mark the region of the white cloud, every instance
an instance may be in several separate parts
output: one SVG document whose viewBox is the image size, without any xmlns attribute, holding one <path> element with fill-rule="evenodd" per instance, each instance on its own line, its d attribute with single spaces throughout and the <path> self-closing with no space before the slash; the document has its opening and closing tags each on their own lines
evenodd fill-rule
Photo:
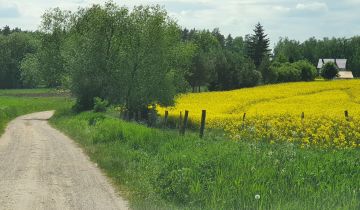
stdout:
<svg viewBox="0 0 360 210">
<path fill-rule="evenodd" d="M 327 10 L 328 8 L 327 4 L 322 2 L 313 2 L 311 3 L 299 3 L 296 5 L 296 9 L 299 10 L 308 10 L 312 11 Z"/>
<path fill-rule="evenodd" d="M 273 9 L 280 12 L 290 12 L 291 10 L 291 8 L 290 7 L 286 7 L 279 5 L 275 6 L 273 6 Z"/>
<path fill-rule="evenodd" d="M 130 7 L 141 4 L 157 4 L 164 5 L 170 15 L 176 19 L 181 26 L 189 28 L 210 29 L 217 27 L 224 33 L 230 33 L 235 36 L 243 36 L 251 32 L 255 24 L 260 21 L 264 26 L 272 41 L 276 42 L 280 36 L 303 40 L 313 36 L 320 38 L 326 36 L 352 36 L 358 33 L 359 29 L 360 16 L 357 14 L 360 9 L 360 0 L 249 0 L 144 0 L 114 0 L 116 3 Z M 47 8 L 58 7 L 75 11 L 79 6 L 84 7 L 89 6 L 94 3 L 103 4 L 105 0 L 5 0 L 0 0 L 0 5 L 11 5 L 18 10 L 18 16 L 11 18 L 0 17 L 0 27 L 6 25 L 33 30 L 37 29 L 41 20 L 41 16 Z M 330 22 L 337 28 L 336 32 L 327 26 L 326 22 Z"/>
</svg>

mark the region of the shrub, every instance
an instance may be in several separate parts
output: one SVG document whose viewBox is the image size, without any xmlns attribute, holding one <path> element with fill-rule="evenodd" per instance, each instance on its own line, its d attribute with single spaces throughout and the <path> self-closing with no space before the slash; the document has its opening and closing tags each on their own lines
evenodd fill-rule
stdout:
<svg viewBox="0 0 360 210">
<path fill-rule="evenodd" d="M 105 112 L 107 107 L 109 104 L 110 103 L 106 100 L 102 100 L 101 98 L 97 97 L 95 97 L 94 100 L 94 112 Z"/>
<path fill-rule="evenodd" d="M 255 70 L 242 70 L 244 71 L 240 71 L 239 76 L 240 87 L 253 87 L 259 84 L 262 78 L 261 74 L 259 71 Z"/>
<path fill-rule="evenodd" d="M 271 65 L 263 74 L 263 79 L 265 84 L 269 84 L 276 83 L 278 80 L 278 75 L 279 77 L 277 70 L 277 68 L 273 65 Z"/>
<path fill-rule="evenodd" d="M 300 81 L 301 79 L 301 71 L 293 66 L 292 64 L 288 63 L 283 63 L 278 69 L 277 67 L 278 78 L 278 82 L 291 82 Z"/>
<path fill-rule="evenodd" d="M 338 67 L 337 66 L 334 62 L 326 62 L 321 71 L 321 76 L 328 80 L 333 79 L 338 75 L 339 71 Z"/>
<path fill-rule="evenodd" d="M 301 81 L 313 81 L 315 79 L 317 72 L 316 68 L 312 64 L 305 60 L 302 60 L 292 64 L 294 67 L 298 69 L 301 73 Z"/>
</svg>

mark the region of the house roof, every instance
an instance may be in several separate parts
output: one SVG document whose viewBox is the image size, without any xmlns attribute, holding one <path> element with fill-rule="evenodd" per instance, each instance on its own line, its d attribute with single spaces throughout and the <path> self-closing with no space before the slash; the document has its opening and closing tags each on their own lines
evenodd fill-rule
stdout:
<svg viewBox="0 0 360 210">
<path fill-rule="evenodd" d="M 338 78 L 341 79 L 353 79 L 354 77 L 352 72 L 350 71 L 339 71 L 339 75 Z"/>
<path fill-rule="evenodd" d="M 339 69 L 346 69 L 347 59 L 319 59 L 318 65 L 317 68 L 320 69 L 322 68 L 325 63 L 332 62 L 336 63 L 336 65 L 337 65 Z"/>
</svg>

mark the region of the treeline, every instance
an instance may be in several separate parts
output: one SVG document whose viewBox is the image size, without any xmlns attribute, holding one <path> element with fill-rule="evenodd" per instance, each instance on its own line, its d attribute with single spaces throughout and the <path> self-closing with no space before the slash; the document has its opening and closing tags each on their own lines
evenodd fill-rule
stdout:
<svg viewBox="0 0 360 210">
<path fill-rule="evenodd" d="M 183 29 L 173 20 L 168 15 L 164 9 L 158 6 L 138 6 L 131 10 L 125 7 L 121 7 L 111 2 L 102 5 L 94 5 L 88 8 L 81 8 L 75 12 L 61 10 L 57 8 L 48 11 L 43 15 L 40 30 L 35 32 L 24 32 L 18 29 L 3 28 L 0 32 L 0 88 L 53 87 L 63 87 L 71 89 L 78 101 L 76 109 L 80 110 L 92 108 L 95 96 L 105 99 L 111 103 L 118 104 L 131 111 L 145 110 L 152 104 L 171 105 L 176 94 L 191 90 L 195 92 L 205 88 L 210 91 L 221 90 L 228 90 L 265 84 L 295 81 L 312 81 L 317 76 L 315 66 L 319 58 L 333 57 L 349 59 L 349 68 L 358 76 L 360 48 L 359 38 L 317 40 L 312 38 L 302 43 L 282 38 L 276 46 L 273 53 L 269 47 L 269 40 L 261 23 L 257 24 L 252 34 L 242 37 L 224 36 L 219 29 L 210 30 Z"/>
<path fill-rule="evenodd" d="M 324 58 L 330 58 L 347 59 L 347 70 L 351 70 L 356 77 L 360 77 L 360 36 L 356 36 L 351 38 L 326 38 L 319 40 L 313 37 L 301 43 L 301 42 L 287 38 L 281 38 L 277 44 L 274 49 L 274 58 L 280 62 L 288 62 L 292 63 L 301 60 L 307 60 L 313 64 L 313 65 L 317 66 L 319 59 Z"/>
<path fill-rule="evenodd" d="M 38 46 L 37 42 L 38 40 L 35 33 L 23 32 L 18 28 L 12 30 L 7 26 L 0 30 L 0 88 L 22 88 L 28 86 L 22 81 L 22 77 L 20 69 L 21 67 L 21 63 L 26 56 L 27 55 L 36 53 Z"/>
</svg>

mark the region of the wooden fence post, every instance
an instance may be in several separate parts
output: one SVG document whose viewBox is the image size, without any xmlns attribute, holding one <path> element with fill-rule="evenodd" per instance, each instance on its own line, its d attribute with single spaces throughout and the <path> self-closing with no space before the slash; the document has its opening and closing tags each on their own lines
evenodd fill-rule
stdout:
<svg viewBox="0 0 360 210">
<path fill-rule="evenodd" d="M 179 133 L 181 133 L 182 125 L 182 113 L 180 110 L 179 122 L 178 123 Z"/>
<path fill-rule="evenodd" d="M 203 138 L 204 134 L 205 127 L 206 115 L 206 110 L 202 110 L 201 124 L 200 131 L 200 138 Z"/>
<path fill-rule="evenodd" d="M 245 112 L 243 115 L 243 126 L 242 124 L 243 130 L 245 126 L 246 114 Z"/>
<path fill-rule="evenodd" d="M 164 119 L 164 127 L 167 127 L 168 117 L 168 112 L 166 109 Z"/>
<path fill-rule="evenodd" d="M 346 120 L 349 121 L 349 114 L 347 110 L 344 112 Z"/>
<path fill-rule="evenodd" d="M 185 132 L 187 127 L 188 119 L 189 111 L 186 110 L 185 112 L 183 124 L 181 130 L 181 135 L 185 135 Z"/>
</svg>

